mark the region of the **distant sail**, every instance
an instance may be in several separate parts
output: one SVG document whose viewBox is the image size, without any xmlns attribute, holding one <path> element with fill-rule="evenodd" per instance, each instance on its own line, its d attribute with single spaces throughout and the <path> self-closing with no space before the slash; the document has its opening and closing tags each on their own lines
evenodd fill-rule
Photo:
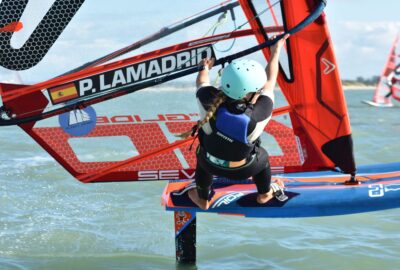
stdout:
<svg viewBox="0 0 400 270">
<path fill-rule="evenodd" d="M 395 98 L 400 100 L 399 93 L 398 94 L 399 87 L 396 87 L 397 83 L 393 85 L 393 92 L 390 96 L 391 88 L 391 81 L 392 77 L 391 75 L 395 69 L 400 63 L 400 49 L 399 44 L 400 38 L 400 34 L 398 34 L 395 39 L 392 45 L 389 55 L 388 59 L 383 70 L 378 84 L 376 88 L 372 102 L 365 102 L 373 106 L 386 107 L 393 107 L 392 100 L 392 96 Z"/>
</svg>

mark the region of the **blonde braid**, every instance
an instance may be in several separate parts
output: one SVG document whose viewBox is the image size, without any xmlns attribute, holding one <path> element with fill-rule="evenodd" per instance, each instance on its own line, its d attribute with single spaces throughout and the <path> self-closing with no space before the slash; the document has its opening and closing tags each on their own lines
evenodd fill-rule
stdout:
<svg viewBox="0 0 400 270">
<path fill-rule="evenodd" d="M 193 134 L 207 123 L 210 121 L 210 120 L 214 115 L 218 108 L 226 99 L 226 97 L 222 91 L 220 91 L 213 101 L 212 105 L 210 107 L 205 116 L 202 120 L 198 121 L 197 125 L 195 126 L 191 129 L 185 132 L 175 135 L 176 136 L 182 139 L 186 139 L 187 138 Z"/>
</svg>

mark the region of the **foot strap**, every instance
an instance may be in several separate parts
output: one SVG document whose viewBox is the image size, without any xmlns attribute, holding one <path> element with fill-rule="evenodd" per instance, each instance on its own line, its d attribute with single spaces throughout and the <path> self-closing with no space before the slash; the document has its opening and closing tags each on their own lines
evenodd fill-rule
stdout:
<svg viewBox="0 0 400 270">
<path fill-rule="evenodd" d="M 173 195 L 178 196 L 182 195 L 188 191 L 192 189 L 196 188 L 196 184 L 197 183 L 193 182 L 187 185 L 187 186 L 180 190 L 172 192 Z"/>
<path fill-rule="evenodd" d="M 284 188 L 279 185 L 276 183 L 272 183 L 270 186 L 273 191 L 273 194 L 275 198 L 279 201 L 283 202 L 288 200 L 288 196 L 284 194 Z"/>
</svg>

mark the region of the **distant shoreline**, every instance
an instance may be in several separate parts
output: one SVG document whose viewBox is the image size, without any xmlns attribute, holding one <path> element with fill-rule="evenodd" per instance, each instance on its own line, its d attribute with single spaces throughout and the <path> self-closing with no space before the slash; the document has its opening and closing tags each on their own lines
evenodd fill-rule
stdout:
<svg viewBox="0 0 400 270">
<path fill-rule="evenodd" d="M 376 86 L 370 85 L 343 85 L 343 89 L 346 90 L 375 90 Z"/>
<path fill-rule="evenodd" d="M 194 83 L 184 82 L 171 82 L 164 84 L 153 87 L 156 89 L 164 88 L 184 90 L 191 90 L 195 89 L 195 85 Z M 377 87 L 374 85 L 368 85 L 355 83 L 353 84 L 343 84 L 342 86 L 344 91 L 351 90 L 373 90 Z M 281 90 L 278 88 L 276 88 L 277 91 Z"/>
</svg>

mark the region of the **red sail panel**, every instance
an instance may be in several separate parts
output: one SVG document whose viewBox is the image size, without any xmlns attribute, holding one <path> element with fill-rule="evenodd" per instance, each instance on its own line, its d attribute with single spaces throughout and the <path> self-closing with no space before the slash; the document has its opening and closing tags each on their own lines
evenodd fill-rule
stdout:
<svg viewBox="0 0 400 270">
<path fill-rule="evenodd" d="M 192 139 L 169 143 L 168 138 L 173 134 L 180 133 L 187 130 L 195 124 L 198 117 L 194 112 L 190 114 L 176 114 L 158 115 L 158 119 L 146 119 L 140 115 L 126 116 L 99 116 L 97 126 L 90 134 L 83 136 L 72 136 L 66 133 L 59 127 L 22 127 L 26 132 L 34 139 L 68 171 L 80 181 L 85 183 L 96 182 L 140 181 L 157 180 L 168 180 L 189 179 L 194 177 L 194 170 L 196 163 L 195 150 L 199 141 L 194 141 L 191 151 L 189 146 L 193 143 Z M 300 152 L 298 142 L 291 128 L 272 119 L 264 131 L 275 139 L 282 154 L 270 155 L 270 161 L 273 172 L 282 172 L 285 168 L 292 171 L 301 166 L 304 159 L 304 153 Z M 130 145 L 126 151 L 133 150 L 138 153 L 130 158 L 116 161 L 108 160 L 84 160 L 79 154 L 80 149 L 73 146 L 70 140 L 80 140 L 84 146 L 90 139 L 115 138 L 113 143 L 118 144 L 117 137 L 124 137 L 129 140 Z M 100 159 L 107 155 L 106 151 L 102 151 Z M 281 115 L 285 108 L 276 112 Z M 103 147 L 100 142 L 98 148 Z"/>
</svg>

